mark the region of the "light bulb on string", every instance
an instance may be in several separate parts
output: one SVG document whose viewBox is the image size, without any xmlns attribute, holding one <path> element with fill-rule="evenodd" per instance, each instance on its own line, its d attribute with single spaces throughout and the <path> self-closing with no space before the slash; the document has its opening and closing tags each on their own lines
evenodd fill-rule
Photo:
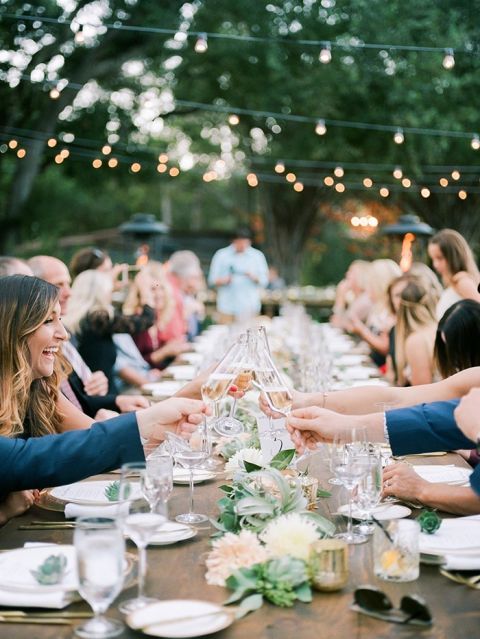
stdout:
<svg viewBox="0 0 480 639">
<path fill-rule="evenodd" d="M 402 144 L 404 141 L 404 134 L 402 128 L 398 127 L 393 137 L 395 143 L 398 144 Z"/>
<path fill-rule="evenodd" d="M 110 145 L 104 145 L 101 150 L 103 155 L 108 155 L 111 153 L 112 149 Z"/>
<path fill-rule="evenodd" d="M 13 150 L 13 149 L 17 148 L 18 144 L 18 141 L 14 139 L 13 139 L 8 142 L 8 147 Z"/>
<path fill-rule="evenodd" d="M 380 195 L 385 198 L 389 196 L 389 189 L 385 187 L 381 187 L 379 191 Z"/>
<path fill-rule="evenodd" d="M 293 172 L 289 172 L 285 177 L 285 178 L 288 182 L 293 183 L 296 181 L 296 176 Z"/>
<path fill-rule="evenodd" d="M 180 170 L 176 167 L 171 167 L 169 171 L 169 175 L 172 177 L 176 177 L 180 174 Z"/>
<path fill-rule="evenodd" d="M 76 44 L 81 45 L 85 43 L 85 34 L 83 29 L 83 25 L 79 25 L 79 28 L 75 34 L 74 39 Z"/>
<path fill-rule="evenodd" d="M 158 158 L 158 161 L 163 164 L 166 164 L 168 161 L 168 155 L 165 153 L 161 153 Z"/>
<path fill-rule="evenodd" d="M 450 48 L 445 50 L 445 55 L 442 63 L 443 67 L 447 70 L 451 70 L 455 65 L 454 51 Z"/>
<path fill-rule="evenodd" d="M 403 176 L 403 172 L 401 168 L 400 167 L 396 167 L 393 172 L 393 177 L 397 179 L 401 179 Z"/>
<path fill-rule="evenodd" d="M 451 174 L 451 177 L 456 181 L 458 181 L 460 179 L 461 175 L 459 171 L 457 170 L 453 170 Z"/>
<path fill-rule="evenodd" d="M 466 199 L 468 195 L 466 191 L 464 190 L 460 190 L 458 193 L 458 197 L 462 200 L 464 200 Z"/>
<path fill-rule="evenodd" d="M 194 49 L 196 53 L 205 53 L 208 49 L 207 33 L 200 33 L 197 39 L 195 44 Z"/>
<path fill-rule="evenodd" d="M 326 134 L 327 130 L 326 124 L 324 119 L 319 119 L 316 124 L 315 129 L 315 133 L 318 135 L 322 135 Z"/>
<path fill-rule="evenodd" d="M 363 179 L 363 185 L 367 188 L 371 188 L 373 185 L 373 180 L 367 177 Z"/>
<path fill-rule="evenodd" d="M 421 189 L 420 193 L 423 198 L 427 198 L 429 197 L 431 193 L 429 189 L 425 187 Z"/>
<path fill-rule="evenodd" d="M 344 184 L 339 182 L 340 183 L 335 184 L 335 187 L 334 187 L 337 192 L 342 193 L 344 192 L 346 188 Z"/>
<path fill-rule="evenodd" d="M 409 188 L 411 185 L 412 184 L 410 179 L 406 177 L 402 179 L 402 184 L 405 188 Z"/>
<path fill-rule="evenodd" d="M 49 95 L 51 99 L 55 100 L 59 98 L 61 93 L 60 89 L 58 87 L 54 87 L 50 90 Z"/>
<path fill-rule="evenodd" d="M 26 155 L 27 152 L 26 151 L 24 148 L 19 148 L 17 152 L 17 156 L 19 159 L 23 159 Z"/>
<path fill-rule="evenodd" d="M 296 192 L 301 192 L 304 190 L 304 186 L 303 183 L 297 181 L 293 186 L 293 187 Z"/>
<path fill-rule="evenodd" d="M 471 148 L 474 150 L 479 150 L 480 148 L 480 138 L 478 134 L 474 134 L 471 141 Z"/>
<path fill-rule="evenodd" d="M 115 158 L 111 158 L 108 160 L 108 164 L 109 168 L 116 168 L 118 165 L 118 160 Z"/>
<path fill-rule="evenodd" d="M 340 178 L 344 176 L 344 171 L 342 167 L 339 166 L 334 169 L 334 174 L 335 176 Z"/>
<path fill-rule="evenodd" d="M 326 176 L 324 179 L 324 184 L 327 186 L 333 186 L 334 183 L 334 179 L 330 176 Z"/>
<path fill-rule="evenodd" d="M 285 166 L 283 162 L 279 161 L 275 164 L 275 165 L 274 169 L 276 173 L 280 174 L 284 172 L 285 170 Z"/>
<path fill-rule="evenodd" d="M 102 164 L 102 160 L 98 158 L 97 158 L 92 161 L 92 165 L 94 169 L 98 169 L 101 168 Z M 63 160 L 63 156 L 59 155 L 61 156 Z"/>
<path fill-rule="evenodd" d="M 49 140 L 48 138 L 47 144 L 49 148 L 54 148 L 57 144 L 57 140 L 54 138 L 50 138 Z"/>
<path fill-rule="evenodd" d="M 228 121 L 230 125 L 234 126 L 238 125 L 240 121 L 239 116 L 235 114 L 231 114 L 228 118 Z"/>
<path fill-rule="evenodd" d="M 447 187 L 449 183 L 447 178 L 442 177 L 441 179 L 440 177 L 439 184 L 443 187 Z"/>
<path fill-rule="evenodd" d="M 326 43 L 321 50 L 319 54 L 319 61 L 324 64 L 327 64 L 331 62 L 332 56 L 331 49 L 331 45 L 330 43 Z"/>
</svg>

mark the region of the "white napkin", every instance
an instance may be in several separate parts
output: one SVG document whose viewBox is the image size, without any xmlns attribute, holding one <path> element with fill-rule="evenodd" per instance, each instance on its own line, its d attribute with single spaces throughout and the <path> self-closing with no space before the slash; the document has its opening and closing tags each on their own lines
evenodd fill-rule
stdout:
<svg viewBox="0 0 480 639">
<path fill-rule="evenodd" d="M 88 517 L 109 517 L 114 518 L 118 515 L 128 513 L 128 503 L 122 504 L 123 505 L 114 504 L 102 506 L 88 505 L 82 505 L 71 503 L 67 503 L 65 507 L 65 516 L 68 520 L 69 518 Z"/>
<path fill-rule="evenodd" d="M 436 483 L 442 482 L 452 484 L 460 484 L 467 483 L 472 470 L 451 465 L 414 465 L 413 468 L 418 475 L 429 482 Z"/>
<path fill-rule="evenodd" d="M 480 570 L 480 554 L 474 555 L 448 555 L 448 553 L 445 557 L 446 561 L 442 567 L 446 568 L 448 570 Z"/>
<path fill-rule="evenodd" d="M 187 381 L 192 380 L 195 376 L 196 371 L 194 366 L 190 365 L 175 365 L 167 368 L 166 372 L 172 376 L 176 380 L 183 380 Z"/>
<path fill-rule="evenodd" d="M 475 555 L 480 558 L 480 521 L 473 519 L 460 517 L 455 519 L 444 519 L 439 529 L 433 534 L 420 533 L 419 542 L 420 552 L 431 553 L 445 555 L 454 555 L 457 557 Z"/>
</svg>

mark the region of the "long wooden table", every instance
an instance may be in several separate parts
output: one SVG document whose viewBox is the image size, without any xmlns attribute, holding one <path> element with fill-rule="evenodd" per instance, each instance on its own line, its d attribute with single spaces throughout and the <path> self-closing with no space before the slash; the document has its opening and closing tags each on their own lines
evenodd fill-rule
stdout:
<svg viewBox="0 0 480 639">
<path fill-rule="evenodd" d="M 438 639 L 473 639 L 480 636 L 480 592 L 452 582 L 440 575 L 436 567 L 422 565 L 420 579 L 412 583 L 398 584 L 384 582 L 374 577 L 372 567 L 372 541 L 364 544 L 350 547 L 351 570 L 349 584 L 343 591 L 329 594 L 315 592 L 312 604 L 296 603 L 292 609 L 279 608 L 268 604 L 217 634 L 218 639 L 243 639 L 247 637 L 271 639 L 381 639 L 415 637 Z M 206 525 L 194 538 L 174 545 L 148 548 L 148 565 L 147 594 L 162 599 L 184 598 L 209 600 L 220 603 L 226 599 L 227 589 L 206 585 L 204 560 L 209 547 L 209 538 L 214 529 Z M 353 590 L 361 584 L 372 584 L 386 591 L 396 606 L 404 594 L 418 594 L 426 599 L 434 617 L 434 625 L 429 629 L 391 624 L 349 611 Z M 72 543 L 72 530 L 38 531 L 19 531 L 18 526 L 34 520 L 64 521 L 64 514 L 35 508 L 23 516 L 10 521 L 0 532 L 0 549 L 16 548 L 28 541 Z M 72 636 L 72 628 L 67 626 L 32 626 L 0 624 L 0 638 L 31 639 L 58 639 Z M 217 513 L 216 502 L 220 497 L 219 481 L 197 485 L 195 489 L 197 510 L 213 516 Z M 333 487 L 332 498 L 320 500 L 319 511 L 335 520 L 339 528 L 345 525 L 344 518 L 333 515 L 345 500 L 340 489 Z M 187 509 L 188 487 L 176 486 L 170 504 L 171 517 Z M 452 463 L 465 464 L 458 456 L 451 454 L 442 457 L 412 458 L 413 463 Z M 132 596 L 133 589 L 123 592 L 108 612 L 111 617 L 123 618 L 117 609 L 118 601 Z M 323 486 L 327 487 L 328 471 L 311 464 L 311 472 L 319 477 Z M 70 610 L 89 610 L 84 602 L 71 605 Z M 126 629 L 122 637 L 140 637 L 139 633 Z M 133 545 L 129 544 L 129 551 L 136 552 Z"/>
</svg>

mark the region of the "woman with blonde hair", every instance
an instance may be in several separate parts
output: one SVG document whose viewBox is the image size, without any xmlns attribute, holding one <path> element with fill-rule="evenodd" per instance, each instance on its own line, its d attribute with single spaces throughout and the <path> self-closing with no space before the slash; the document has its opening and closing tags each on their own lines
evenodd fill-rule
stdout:
<svg viewBox="0 0 480 639">
<path fill-rule="evenodd" d="M 384 366 L 389 348 L 389 333 L 396 320 L 389 307 L 388 294 L 388 287 L 394 279 L 402 275 L 399 265 L 391 259 L 378 259 L 370 263 L 367 275 L 368 281 L 366 290 L 372 302 L 372 306 L 366 321 L 362 322 L 357 316 L 353 316 L 347 329 L 356 334 L 370 346 L 372 359 L 379 366 Z"/>
<path fill-rule="evenodd" d="M 437 319 L 441 318 L 447 309 L 456 302 L 462 299 L 471 299 L 480 302 L 480 295 L 477 290 L 480 280 L 480 275 L 471 249 L 464 237 L 454 229 L 443 229 L 431 238 L 428 248 L 428 252 L 435 270 L 441 278 L 445 288 L 438 303 L 436 313 Z"/>
<path fill-rule="evenodd" d="M 424 285 L 420 280 L 412 278 L 406 285 L 400 295 L 400 299 L 395 330 L 395 354 L 397 374 L 397 386 L 426 384 L 431 383 L 435 379 L 434 362 L 434 348 L 437 325 L 435 314 L 438 297 L 435 290 Z"/>
<path fill-rule="evenodd" d="M 110 276 L 97 270 L 86 270 L 79 274 L 72 285 L 72 293 L 68 306 L 68 311 L 64 319 L 65 325 L 74 335 L 78 343 L 78 350 L 89 367 L 93 370 L 103 370 L 109 381 L 109 392 L 117 392 L 113 371 L 116 358 L 116 348 L 112 338 L 114 333 L 125 333 L 134 334 L 144 331 L 152 325 L 155 318 L 153 306 L 152 280 L 140 272 L 135 279 L 140 295 L 139 301 L 141 308 L 141 313 L 137 315 L 125 315 L 115 310 L 112 304 L 113 283 Z"/>
<path fill-rule="evenodd" d="M 174 312 L 175 300 L 173 292 L 162 264 L 158 262 L 149 262 L 142 270 L 143 274 L 158 284 L 153 291 L 153 303 L 155 314 L 155 322 L 151 327 L 132 336 L 143 358 L 154 368 L 163 369 L 172 359 L 183 352 L 191 350 L 185 338 L 171 331 L 172 325 L 171 321 Z M 134 285 L 130 290 L 124 306 L 124 313 L 135 312 L 139 305 L 139 291 Z"/>
</svg>

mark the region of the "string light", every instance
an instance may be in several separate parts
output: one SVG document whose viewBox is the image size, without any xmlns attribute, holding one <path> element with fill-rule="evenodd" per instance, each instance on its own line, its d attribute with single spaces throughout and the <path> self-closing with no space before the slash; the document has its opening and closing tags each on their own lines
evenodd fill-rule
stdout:
<svg viewBox="0 0 480 639">
<path fill-rule="evenodd" d="M 57 145 L 57 140 L 54 138 L 49 138 L 47 142 L 48 147 L 53 148 Z"/>
<path fill-rule="evenodd" d="M 195 44 L 194 49 L 196 53 L 205 53 L 208 49 L 207 34 L 205 33 L 200 33 L 197 39 Z"/>
<path fill-rule="evenodd" d="M 246 177 L 248 185 L 253 188 L 257 186 L 258 186 L 258 179 L 255 173 L 249 173 Z"/>
<path fill-rule="evenodd" d="M 342 167 L 336 167 L 334 170 L 334 174 L 335 176 L 340 178 L 344 176 L 344 171 Z"/>
<path fill-rule="evenodd" d="M 458 197 L 462 200 L 468 199 L 467 198 L 468 193 L 464 190 L 460 190 L 458 193 Z"/>
<path fill-rule="evenodd" d="M 403 172 L 401 168 L 400 167 L 396 167 L 393 172 L 393 177 L 397 179 L 401 179 L 403 176 Z"/>
<path fill-rule="evenodd" d="M 471 141 L 471 148 L 474 150 L 479 150 L 480 148 L 480 137 L 477 135 L 479 134 L 474 134 Z"/>
<path fill-rule="evenodd" d="M 430 197 L 431 192 L 430 191 L 428 188 L 425 187 L 421 189 L 420 193 L 423 198 L 427 198 Z"/>
<path fill-rule="evenodd" d="M 303 183 L 299 182 L 296 182 L 293 187 L 296 192 L 301 192 L 304 190 L 304 186 Z"/>
<path fill-rule="evenodd" d="M 94 169 L 98 169 L 101 168 L 102 164 L 102 160 L 98 158 L 97 158 L 92 161 L 92 165 Z"/>
<path fill-rule="evenodd" d="M 316 124 L 315 129 L 315 133 L 318 135 L 325 135 L 327 131 L 327 128 L 324 119 L 319 119 Z"/>
<path fill-rule="evenodd" d="M 458 181 L 460 179 L 461 175 L 459 171 L 458 170 L 454 170 L 453 172 L 452 170 L 451 177 L 456 181 Z"/>
<path fill-rule="evenodd" d="M 159 162 L 164 164 L 168 162 L 168 156 L 166 153 L 162 153 L 158 156 L 158 160 Z"/>
<path fill-rule="evenodd" d="M 402 179 L 402 186 L 406 188 L 409 188 L 411 185 L 412 184 L 410 179 L 405 177 L 405 178 Z"/>
<path fill-rule="evenodd" d="M 169 171 L 169 175 L 172 177 L 176 177 L 179 175 L 180 171 L 177 167 L 172 167 Z"/>
<path fill-rule="evenodd" d="M 107 155 L 109 155 L 110 154 L 112 150 L 111 146 L 107 145 L 104 145 L 101 150 L 102 154 Z"/>
<path fill-rule="evenodd" d="M 450 70 L 455 66 L 455 62 L 454 53 L 453 49 L 445 49 L 445 55 L 443 59 L 442 65 L 446 70 Z"/>
<path fill-rule="evenodd" d="M 345 186 L 343 183 L 339 183 L 335 184 L 335 187 L 334 187 L 337 192 L 342 193 L 344 192 L 346 187 Z"/>
<path fill-rule="evenodd" d="M 235 126 L 239 124 L 240 120 L 240 119 L 237 114 L 232 114 L 228 117 L 228 121 L 230 125 Z"/>
<path fill-rule="evenodd" d="M 64 159 L 60 154 L 57 154 L 54 159 L 55 163 L 59 164 L 63 163 Z"/>
<path fill-rule="evenodd" d="M 67 149 L 62 149 L 60 152 L 60 156 L 65 159 L 67 159 L 69 157 L 70 153 L 71 152 Z"/>
<path fill-rule="evenodd" d="M 166 164 L 160 163 L 157 167 L 157 171 L 160 173 L 164 173 L 166 172 L 168 168 Z"/>
<path fill-rule="evenodd" d="M 277 174 L 280 174 L 284 172 L 285 170 L 285 165 L 281 162 L 280 161 L 276 163 L 274 169 Z"/>
<path fill-rule="evenodd" d="M 49 93 L 50 98 L 54 100 L 58 99 L 60 96 L 60 92 L 58 88 L 55 87 L 51 89 Z"/>
<path fill-rule="evenodd" d="M 19 159 L 23 159 L 26 155 L 26 150 L 22 148 L 19 148 L 17 152 L 17 156 Z"/>
<path fill-rule="evenodd" d="M 445 187 L 447 187 L 449 183 L 447 178 L 441 177 L 439 181 L 440 186 Z"/>
<path fill-rule="evenodd" d="M 334 182 L 334 180 L 332 177 L 328 176 L 324 178 L 324 184 L 327 186 L 333 186 Z"/>
<path fill-rule="evenodd" d="M 8 144 L 9 148 L 13 150 L 18 147 L 18 141 L 14 139 L 13 139 L 8 142 Z"/>
<path fill-rule="evenodd" d="M 80 24 L 78 29 L 74 37 L 75 43 L 79 45 L 83 45 L 85 42 L 85 35 L 82 24 Z"/>
<path fill-rule="evenodd" d="M 118 160 L 115 158 L 110 158 L 108 161 L 108 166 L 111 168 L 116 168 L 118 165 Z"/>
<path fill-rule="evenodd" d="M 331 47 L 330 43 L 326 43 L 319 53 L 319 61 L 324 64 L 326 64 L 330 63 L 332 58 Z"/>
<path fill-rule="evenodd" d="M 294 183 L 296 180 L 296 175 L 293 173 L 291 172 L 286 174 L 285 179 L 290 183 Z"/>
<path fill-rule="evenodd" d="M 381 187 L 379 191 L 380 195 L 385 198 L 389 196 L 389 189 L 385 187 Z"/>
<path fill-rule="evenodd" d="M 363 184 L 366 188 L 370 188 L 373 186 L 373 182 L 370 178 L 366 177 L 368 178 L 364 178 L 363 183 Z"/>
<path fill-rule="evenodd" d="M 130 169 L 132 173 L 138 173 L 141 169 L 142 168 L 140 163 L 136 162 L 135 162 L 131 164 Z"/>
<path fill-rule="evenodd" d="M 393 137 L 395 143 L 398 144 L 402 144 L 404 141 L 404 134 L 402 128 L 397 128 L 397 129 Z"/>
</svg>

